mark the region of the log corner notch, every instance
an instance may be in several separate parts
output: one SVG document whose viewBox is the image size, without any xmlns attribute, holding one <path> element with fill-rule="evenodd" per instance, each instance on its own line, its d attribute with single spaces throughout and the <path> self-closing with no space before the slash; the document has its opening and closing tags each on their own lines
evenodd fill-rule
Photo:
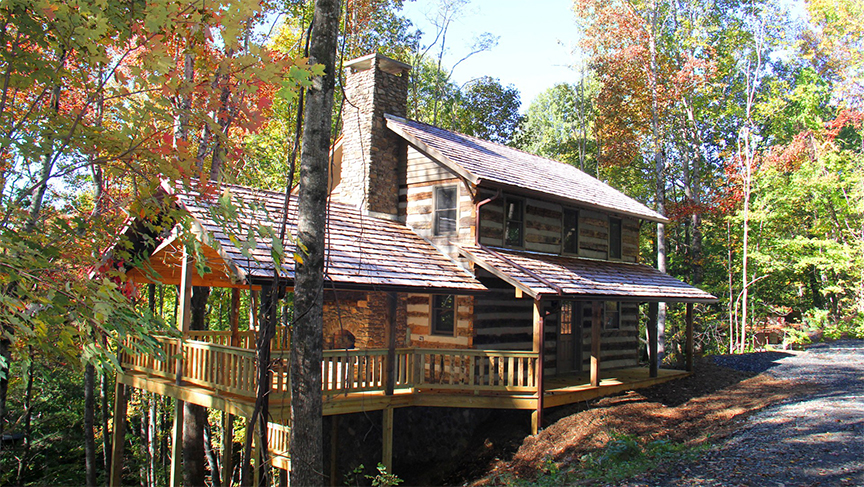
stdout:
<svg viewBox="0 0 864 487">
<path fill-rule="evenodd" d="M 537 354 L 537 365 L 535 369 L 537 390 L 536 397 L 536 409 L 532 412 L 531 421 L 532 434 L 535 435 L 542 429 L 542 422 L 544 391 L 544 386 L 543 381 L 544 377 L 545 359 L 544 355 L 545 341 L 545 320 L 542 310 L 542 302 L 540 298 L 535 298 L 533 309 L 533 352 Z"/>
</svg>

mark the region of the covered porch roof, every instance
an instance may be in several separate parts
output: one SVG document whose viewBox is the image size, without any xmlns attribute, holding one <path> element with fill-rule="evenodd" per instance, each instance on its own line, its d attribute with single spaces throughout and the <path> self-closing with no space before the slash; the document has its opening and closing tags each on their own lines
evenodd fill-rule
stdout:
<svg viewBox="0 0 864 487">
<path fill-rule="evenodd" d="M 673 302 L 710 303 L 718 301 L 714 296 L 647 265 L 612 261 L 605 261 L 480 246 L 460 248 L 461 254 L 474 263 L 532 298 L 553 297 L 573 299 L 648 302 Z"/>
</svg>

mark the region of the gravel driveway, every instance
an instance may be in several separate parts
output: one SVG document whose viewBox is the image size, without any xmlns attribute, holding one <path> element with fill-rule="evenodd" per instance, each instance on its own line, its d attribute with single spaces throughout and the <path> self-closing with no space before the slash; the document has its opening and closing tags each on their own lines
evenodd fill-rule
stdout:
<svg viewBox="0 0 864 487">
<path fill-rule="evenodd" d="M 847 340 L 813 346 L 802 352 L 768 352 L 714 358 L 719 365 L 741 370 L 764 371 L 779 378 L 816 382 L 819 386 L 819 392 L 768 408 L 750 417 L 741 429 L 693 463 L 679 464 L 664 472 L 656 472 L 650 476 L 632 480 L 625 484 L 632 487 L 655 486 L 864 486 L 864 341 Z"/>
</svg>

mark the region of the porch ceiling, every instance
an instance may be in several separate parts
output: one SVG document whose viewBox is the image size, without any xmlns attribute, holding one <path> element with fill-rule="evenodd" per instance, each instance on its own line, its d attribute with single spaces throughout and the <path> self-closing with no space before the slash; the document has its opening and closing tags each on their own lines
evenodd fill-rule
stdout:
<svg viewBox="0 0 864 487">
<path fill-rule="evenodd" d="M 558 297 L 574 299 L 592 299 L 646 302 L 716 302 L 717 298 L 710 294 L 646 265 L 621 262 L 586 259 L 547 254 L 533 253 L 479 246 L 461 248 L 461 253 L 474 263 L 535 299 L 542 297 Z"/>
<path fill-rule="evenodd" d="M 127 271 L 127 277 L 134 282 L 145 283 L 159 283 L 173 285 L 181 285 L 181 276 L 184 256 L 183 245 L 179 238 L 172 236 L 160 245 L 150 256 L 149 260 Z M 245 276 L 243 272 L 219 251 L 206 244 L 201 244 L 201 256 L 204 266 L 209 270 L 202 276 L 196 271 L 192 271 L 192 286 L 222 287 L 238 287 L 249 289 L 258 290 L 261 286 L 251 286 L 245 282 Z"/>
</svg>

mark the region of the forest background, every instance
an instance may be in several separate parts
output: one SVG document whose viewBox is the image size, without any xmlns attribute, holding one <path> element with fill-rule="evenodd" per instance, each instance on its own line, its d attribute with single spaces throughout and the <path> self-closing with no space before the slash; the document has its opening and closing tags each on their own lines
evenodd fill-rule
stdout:
<svg viewBox="0 0 864 487">
<path fill-rule="evenodd" d="M 643 225 L 643 260 L 720 297 L 720 303 L 699 309 L 697 345 L 705 353 L 748 350 L 757 332 L 775 326 L 791 342 L 864 335 L 864 7 L 859 0 L 810 0 L 796 6 L 766 1 L 719 0 L 575 1 L 574 30 L 579 31 L 581 64 L 573 67 L 572 78 L 549 87 L 522 111 L 519 90 L 489 75 L 458 85 L 451 75 L 477 53 L 496 48 L 496 36 L 481 32 L 473 45 L 452 45 L 447 31 L 468 5 L 467 0 L 441 0 L 428 19 L 434 35 L 422 37 L 402 13 L 402 0 L 351 0 L 343 4 L 339 57 L 342 61 L 375 51 L 412 64 L 408 117 L 573 164 L 670 216 L 666 226 Z M 101 260 L 128 216 L 157 214 L 162 205 L 154 196 L 159 180 L 202 190 L 198 181 L 217 180 L 284 190 L 299 149 L 299 94 L 321 70 L 303 58 L 312 6 L 300 1 L 221 0 L 196 4 L 167 0 L 3 0 L 0 13 L 0 357 L 0 484 L 102 484 L 110 463 L 111 395 L 118 348 L 125 337 L 169 331 L 176 325 L 176 292 L 170 288 L 152 294 L 131 288 Z M 170 407 L 159 398 L 138 393 L 131 401 L 127 475 L 145 485 L 165 479 L 168 440 L 154 433 L 153 423 L 170 421 Z M 229 296 L 214 289 L 204 316 L 210 329 L 226 328 Z M 682 309 L 669 307 L 666 319 L 667 356 L 673 361 L 681 344 Z M 207 421 L 207 442 L 217 449 L 222 437 Z M 341 99 L 338 88 L 333 119 L 337 134 Z M 274 238 L 266 229 L 249 239 Z M 457 61 L 445 66 L 445 53 L 456 54 Z"/>
</svg>

